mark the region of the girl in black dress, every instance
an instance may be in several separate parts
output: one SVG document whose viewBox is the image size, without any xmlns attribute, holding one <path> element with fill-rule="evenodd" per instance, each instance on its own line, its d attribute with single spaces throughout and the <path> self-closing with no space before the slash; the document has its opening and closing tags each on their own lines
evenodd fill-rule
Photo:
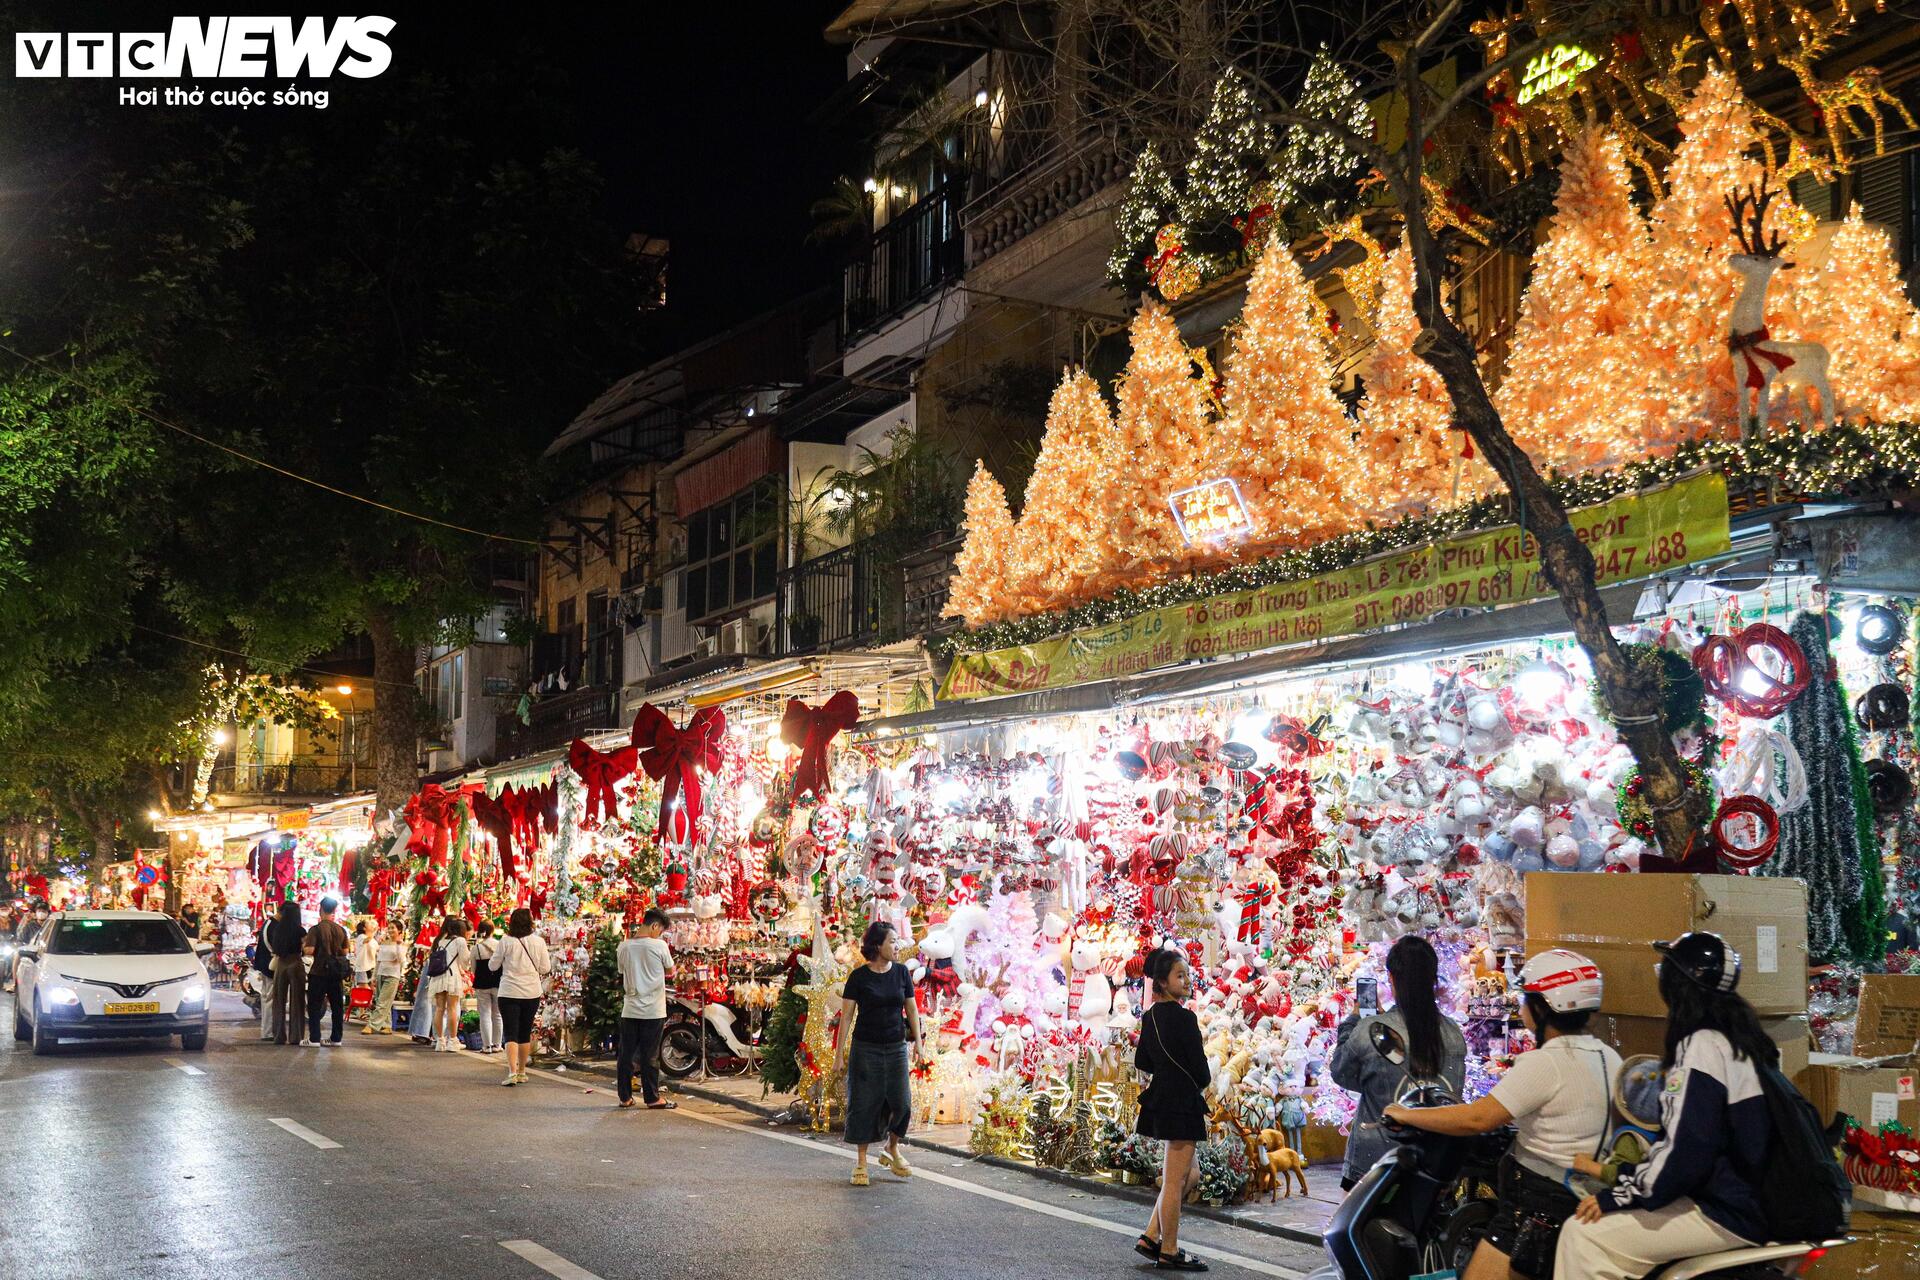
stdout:
<svg viewBox="0 0 1920 1280">
<path fill-rule="evenodd" d="M 1191 994 L 1191 979 L 1185 959 L 1176 951 L 1158 950 L 1149 957 L 1144 968 L 1155 1000 L 1141 1019 L 1135 1067 L 1152 1078 L 1141 1096 L 1136 1134 L 1165 1141 L 1165 1163 L 1156 1207 L 1134 1249 L 1164 1270 L 1207 1271 L 1207 1265 L 1177 1246 L 1181 1204 L 1199 1179 L 1194 1144 L 1206 1139 L 1206 1111 L 1202 1093 L 1211 1080 L 1196 1017 L 1179 1002 Z"/>
</svg>

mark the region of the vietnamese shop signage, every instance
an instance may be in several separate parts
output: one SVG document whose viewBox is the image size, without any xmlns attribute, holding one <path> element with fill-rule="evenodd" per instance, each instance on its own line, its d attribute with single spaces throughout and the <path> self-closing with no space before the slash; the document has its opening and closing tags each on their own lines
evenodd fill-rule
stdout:
<svg viewBox="0 0 1920 1280">
<path fill-rule="evenodd" d="M 1054 688 L 1123 677 L 1189 661 L 1242 654 L 1427 620 L 1443 611 L 1530 602 L 1553 594 L 1541 572 L 1535 539 L 1517 526 L 1505 526 L 1383 554 L 1345 569 L 1164 608 L 1024 646 L 957 655 L 939 697 L 951 701 Z M 1731 548 L 1725 477 L 1705 473 L 1659 489 L 1628 494 L 1569 513 L 1577 534 L 1593 553 L 1601 585 L 1627 581 L 1723 554 Z"/>
</svg>

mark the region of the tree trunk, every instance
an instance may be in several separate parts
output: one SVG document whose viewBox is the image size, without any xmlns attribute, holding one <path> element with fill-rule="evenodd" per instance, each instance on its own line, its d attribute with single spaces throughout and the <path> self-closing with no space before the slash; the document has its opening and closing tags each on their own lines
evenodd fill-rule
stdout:
<svg viewBox="0 0 1920 1280">
<path fill-rule="evenodd" d="M 393 613 L 377 607 L 370 611 L 365 623 L 373 646 L 376 696 L 374 715 L 374 767 L 376 791 L 376 819 L 384 819 L 388 812 L 403 807 L 416 789 L 418 778 L 418 693 L 415 686 L 415 647 L 400 636 Z"/>
<path fill-rule="evenodd" d="M 1684 764 L 1663 721 L 1663 692 L 1656 677 L 1633 667 L 1612 633 L 1600 594 L 1593 557 L 1572 529 L 1565 507 L 1508 432 L 1486 389 L 1470 336 L 1455 323 L 1438 298 L 1438 249 L 1415 208 L 1407 219 L 1416 272 L 1415 309 L 1431 343 L 1419 353 L 1447 385 L 1457 423 L 1466 430 L 1511 493 L 1526 529 L 1538 542 L 1544 577 L 1558 593 L 1578 642 L 1588 654 L 1619 733 L 1639 766 L 1660 849 L 1669 858 L 1682 859 L 1708 817 L 1705 796 L 1692 790 Z"/>
</svg>

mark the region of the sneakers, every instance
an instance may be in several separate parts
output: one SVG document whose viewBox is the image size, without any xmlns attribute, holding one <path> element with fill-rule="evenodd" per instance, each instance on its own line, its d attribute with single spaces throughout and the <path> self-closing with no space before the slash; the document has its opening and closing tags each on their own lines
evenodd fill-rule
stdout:
<svg viewBox="0 0 1920 1280">
<path fill-rule="evenodd" d="M 508 1072 L 505 1077 L 501 1082 L 502 1087 L 513 1087 L 519 1083 L 516 1073 Z"/>
<path fill-rule="evenodd" d="M 331 1039 L 320 1043 L 323 1047 L 336 1048 L 341 1046 L 341 1041 Z"/>
<path fill-rule="evenodd" d="M 516 1082 L 522 1084 L 527 1083 L 527 1074 L 524 1070 L 515 1073 Z"/>
</svg>

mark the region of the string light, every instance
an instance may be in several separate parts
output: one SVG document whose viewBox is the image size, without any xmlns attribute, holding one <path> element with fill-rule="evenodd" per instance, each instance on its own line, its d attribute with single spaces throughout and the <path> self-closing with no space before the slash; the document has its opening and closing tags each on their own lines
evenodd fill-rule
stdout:
<svg viewBox="0 0 1920 1280">
<path fill-rule="evenodd" d="M 998 589 L 1014 529 L 1005 490 L 982 463 L 978 463 L 967 489 L 964 505 L 965 540 L 956 560 L 945 616 L 958 616 L 972 623 L 995 620 L 1006 615 L 1011 604 Z"/>
<path fill-rule="evenodd" d="M 1119 559 L 1110 545 L 1105 506 L 1113 500 L 1111 454 L 1115 444 L 1113 419 L 1095 381 L 1083 370 L 1067 370 L 1052 397 L 1042 440 L 1007 554 L 1006 585 L 1022 613 L 1062 607 L 1093 595 L 1105 566 Z"/>
<path fill-rule="evenodd" d="M 1187 232 L 1201 247 L 1190 244 L 1185 251 L 1203 279 L 1228 270 L 1237 260 L 1240 236 L 1232 224 L 1256 205 L 1255 187 L 1267 170 L 1278 140 L 1243 78 L 1231 70 L 1215 82 L 1208 113 L 1195 137 L 1178 206 L 1178 215 Z"/>
<path fill-rule="evenodd" d="M 1139 292 L 1145 285 L 1146 260 L 1157 233 L 1173 214 L 1178 202 L 1178 195 L 1154 145 L 1150 143 L 1137 156 L 1127 191 L 1115 216 L 1114 247 L 1107 264 L 1107 277 L 1129 294 Z"/>
</svg>

